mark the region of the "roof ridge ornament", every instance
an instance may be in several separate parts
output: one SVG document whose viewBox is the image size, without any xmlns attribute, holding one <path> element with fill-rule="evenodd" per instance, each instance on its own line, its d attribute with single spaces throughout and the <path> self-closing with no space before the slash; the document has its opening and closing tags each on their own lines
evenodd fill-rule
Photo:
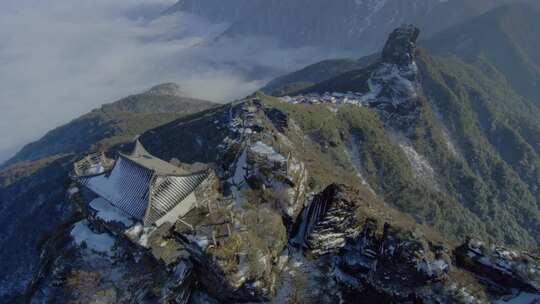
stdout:
<svg viewBox="0 0 540 304">
<path fill-rule="evenodd" d="M 142 156 L 146 155 L 151 156 L 151 155 L 146 149 L 140 141 L 139 138 L 136 138 L 135 141 L 135 146 L 133 150 L 130 155 L 133 156 Z"/>
</svg>

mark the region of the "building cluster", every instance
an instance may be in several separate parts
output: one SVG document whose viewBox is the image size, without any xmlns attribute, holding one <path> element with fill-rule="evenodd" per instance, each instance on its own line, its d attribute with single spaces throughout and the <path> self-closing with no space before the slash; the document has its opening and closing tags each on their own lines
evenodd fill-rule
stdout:
<svg viewBox="0 0 540 304">
<path fill-rule="evenodd" d="M 349 92 L 344 93 L 334 92 L 333 93 L 327 92 L 320 94 L 316 93 L 312 93 L 304 95 L 288 96 L 281 97 L 280 99 L 285 102 L 293 104 L 349 104 L 359 106 L 369 106 L 369 102 L 365 94 L 354 92 Z"/>
</svg>

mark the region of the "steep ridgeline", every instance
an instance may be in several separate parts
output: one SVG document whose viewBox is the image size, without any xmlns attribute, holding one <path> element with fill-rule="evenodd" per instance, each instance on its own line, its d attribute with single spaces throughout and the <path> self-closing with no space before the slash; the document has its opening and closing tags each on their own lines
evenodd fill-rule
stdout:
<svg viewBox="0 0 540 304">
<path fill-rule="evenodd" d="M 62 222 L 70 217 L 70 208 L 65 199 L 65 187 L 73 161 L 80 157 L 79 153 L 94 149 L 117 150 L 119 145 L 131 141 L 134 136 L 148 129 L 170 121 L 182 116 L 214 106 L 214 103 L 178 96 L 178 87 L 172 83 L 155 87 L 145 93 L 128 97 L 114 103 L 108 104 L 50 132 L 40 140 L 27 146 L 10 161 L 8 166 L 0 170 L 0 222 L 4 228 L 0 236 L 0 302 L 10 302 L 6 299 L 24 289 L 36 268 L 44 241 L 55 234 L 57 229 L 62 226 Z"/>
<path fill-rule="evenodd" d="M 364 301 L 370 303 L 456 303 L 464 300 L 468 303 L 484 303 L 524 291 L 534 296 L 539 292 L 538 263 L 533 252 L 511 250 L 504 256 L 498 255 L 505 250 L 473 241 L 462 244 L 449 240 L 427 225 L 418 224 L 414 218 L 392 207 L 374 192 L 379 190 L 372 178 L 374 168 L 382 161 L 387 169 L 385 175 L 409 174 L 403 184 L 416 183 L 405 153 L 388 138 L 376 112 L 366 107 L 322 104 L 314 105 L 292 104 L 259 93 L 246 99 L 188 116 L 146 132 L 139 139 L 151 154 L 186 169 L 204 161 L 211 170 L 204 187 L 196 193 L 198 205 L 174 223 L 156 227 L 137 224 L 125 232 L 125 226 L 133 225 L 136 220 L 116 213 L 82 188 L 80 192 L 71 191 L 70 200 L 80 213 L 65 224 L 56 237 L 47 240 L 40 267 L 25 294 L 37 301 L 64 302 L 68 301 L 126 303 L 327 303 Z M 383 159 L 365 159 L 364 155 L 377 149 Z M 499 285 L 505 281 L 513 282 L 514 291 Z M 419 205 L 418 213 L 424 212 L 420 204 L 435 205 L 425 198 Z M 396 32 L 406 34 L 414 27 Z M 460 265 L 453 264 L 459 253 Z M 453 208 L 451 204 L 441 203 L 442 207 Z M 469 249 L 475 252 L 474 256 L 466 255 Z"/>
<path fill-rule="evenodd" d="M 342 0 L 337 3 L 320 0 L 297 0 L 293 1 L 277 0 L 270 1 L 260 0 L 238 0 L 225 2 L 217 0 L 181 0 L 167 12 L 182 11 L 202 16 L 214 22 L 224 22 L 232 24 L 223 36 L 227 37 L 268 36 L 276 38 L 288 46 L 301 46 L 312 45 L 338 49 L 352 49 L 363 54 L 369 54 L 379 49 L 384 42 L 384 37 L 394 28 L 402 24 L 412 22 L 426 29 L 426 35 L 430 35 L 481 13 L 502 3 L 515 1 L 513 0 L 454 0 L 450 1 L 430 0 L 411 0 L 406 2 L 399 0 Z"/>
<path fill-rule="evenodd" d="M 376 192 L 383 195 L 403 210 L 415 215 L 419 220 L 436 226 L 439 230 L 460 236 L 472 231 L 487 238 L 511 244 L 537 245 L 539 240 L 540 172 L 539 144 L 540 124 L 537 118 L 540 114 L 533 101 L 520 95 L 506 75 L 490 62 L 466 62 L 455 57 L 434 56 L 422 49 L 414 51 L 414 40 L 418 33 L 409 27 L 394 31 L 385 47 L 380 60 L 363 69 L 350 71 L 302 90 L 284 100 L 294 103 L 329 103 L 342 101 L 375 109 L 385 130 L 377 142 L 360 129 L 355 130 L 355 138 L 361 150 L 358 154 L 365 171 L 365 177 Z M 394 148 L 385 147 L 384 151 L 376 146 L 387 142 L 397 149 L 411 167 L 396 158 Z M 373 150 L 368 150 L 368 142 L 373 142 Z M 389 165 L 388 160 L 395 160 L 395 165 Z M 395 174 L 384 174 L 391 170 Z"/>
</svg>

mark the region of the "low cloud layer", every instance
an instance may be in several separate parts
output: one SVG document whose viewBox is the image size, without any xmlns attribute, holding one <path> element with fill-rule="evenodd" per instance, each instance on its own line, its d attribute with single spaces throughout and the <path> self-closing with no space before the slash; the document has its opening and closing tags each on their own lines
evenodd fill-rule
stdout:
<svg viewBox="0 0 540 304">
<path fill-rule="evenodd" d="M 271 40 L 260 38 L 237 40 L 220 40 L 216 42 L 215 38 L 226 28 L 227 24 L 211 24 L 197 17 L 180 14 L 160 17 L 159 13 L 172 4 L 175 0 L 4 0 L 0 14 L 0 151 L 9 151 L 41 136 L 47 131 L 68 121 L 100 105 L 134 93 L 141 92 L 155 84 L 172 81 L 180 84 L 186 93 L 196 97 L 219 101 L 228 101 L 248 94 L 260 87 L 272 76 L 295 69 L 317 60 L 334 55 L 313 48 L 287 49 L 280 48 Z"/>
</svg>

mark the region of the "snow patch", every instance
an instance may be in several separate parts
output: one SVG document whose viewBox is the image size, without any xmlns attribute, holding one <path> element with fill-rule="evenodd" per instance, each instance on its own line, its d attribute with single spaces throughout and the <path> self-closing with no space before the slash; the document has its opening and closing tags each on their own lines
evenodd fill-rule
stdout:
<svg viewBox="0 0 540 304">
<path fill-rule="evenodd" d="M 535 294 L 522 292 L 515 297 L 511 299 L 505 300 L 499 300 L 494 303 L 496 304 L 530 304 L 537 300 L 539 300 L 540 302 L 540 294 Z"/>
<path fill-rule="evenodd" d="M 257 142 L 251 145 L 250 148 L 251 151 L 261 155 L 268 159 L 268 160 L 276 162 L 285 162 L 286 158 L 280 154 L 276 152 L 274 148 L 260 141 L 257 141 Z"/>
<path fill-rule="evenodd" d="M 89 168 L 85 171 L 86 176 L 87 175 L 96 175 L 101 174 L 105 172 L 105 168 L 100 164 L 94 164 Z"/>
<path fill-rule="evenodd" d="M 238 158 L 234 167 L 234 175 L 228 180 L 232 185 L 231 189 L 233 197 L 236 202 L 236 206 L 240 208 L 242 201 L 241 189 L 246 183 L 245 179 L 246 175 L 247 161 L 247 152 L 245 148 Z"/>
<path fill-rule="evenodd" d="M 97 211 L 96 216 L 106 222 L 113 222 L 111 221 L 119 222 L 123 224 L 127 227 L 131 226 L 134 222 L 120 210 L 115 207 L 102 198 L 96 198 L 90 202 L 90 207 Z"/>
<path fill-rule="evenodd" d="M 69 197 L 71 197 L 76 194 L 80 191 L 78 187 L 74 186 L 72 187 L 70 187 L 67 191 L 68 198 Z"/>
<path fill-rule="evenodd" d="M 409 144 L 401 143 L 399 145 L 404 152 L 412 167 L 417 177 L 428 178 L 434 178 L 434 170 L 426 159 L 421 155 Z"/>
<path fill-rule="evenodd" d="M 371 192 L 375 193 L 366 180 L 362 174 L 363 170 L 360 151 L 361 151 L 361 144 L 360 140 L 357 136 L 353 134 L 352 137 L 347 146 L 346 154 L 348 155 L 357 173 L 357 175 L 360 180 L 362 185 L 366 186 Z"/>
<path fill-rule="evenodd" d="M 140 223 L 137 223 L 137 224 L 130 228 L 124 232 L 127 237 L 134 242 L 137 243 L 143 247 L 148 248 L 148 242 L 149 238 L 151 235 L 156 229 L 155 227 L 149 226 L 144 226 Z"/>
<path fill-rule="evenodd" d="M 207 237 L 203 236 L 192 235 L 186 234 L 185 237 L 192 242 L 196 244 L 203 250 L 204 250 L 208 247 L 209 243 L 209 241 Z"/>
<path fill-rule="evenodd" d="M 441 123 L 441 129 L 443 138 L 448 149 L 453 156 L 459 159 L 464 159 L 463 154 L 460 149 L 456 146 L 452 140 L 452 138 L 449 130 L 445 124 L 444 123 L 445 120 L 444 117 L 434 102 L 432 102 L 432 106 L 437 117 Z"/>
<path fill-rule="evenodd" d="M 115 243 L 114 239 L 109 235 L 105 233 L 99 234 L 93 232 L 88 226 L 88 220 L 83 220 L 76 223 L 72 229 L 70 234 L 74 241 L 77 245 L 81 246 L 85 244 L 87 248 L 95 252 L 102 253 L 109 255 L 112 255 L 112 249 Z"/>
</svg>

